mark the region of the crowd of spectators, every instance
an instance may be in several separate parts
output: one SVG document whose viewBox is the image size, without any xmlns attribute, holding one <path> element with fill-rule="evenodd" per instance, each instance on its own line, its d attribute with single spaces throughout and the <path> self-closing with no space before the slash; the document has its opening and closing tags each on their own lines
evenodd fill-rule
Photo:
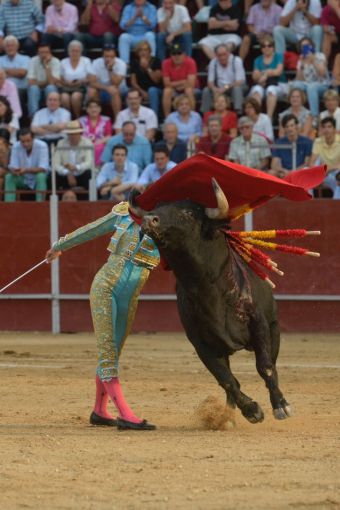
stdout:
<svg viewBox="0 0 340 510">
<path fill-rule="evenodd" d="M 323 187 L 316 191 L 317 196 L 340 197 L 340 0 L 209 0 L 205 6 L 202 1 L 176 0 L 96 0 L 78 1 L 53 0 L 47 5 L 38 0 L 1 0 L 0 5 L 0 199 L 10 202 L 18 198 L 18 189 L 32 194 L 37 201 L 45 200 L 51 185 L 51 169 L 55 170 L 57 190 L 65 201 L 86 198 L 90 180 L 95 178 L 99 198 L 116 201 L 126 198 L 132 188 L 143 189 L 192 154 L 202 153 L 255 168 L 283 179 L 290 171 L 321 163 L 328 164 L 328 173 Z"/>
</svg>

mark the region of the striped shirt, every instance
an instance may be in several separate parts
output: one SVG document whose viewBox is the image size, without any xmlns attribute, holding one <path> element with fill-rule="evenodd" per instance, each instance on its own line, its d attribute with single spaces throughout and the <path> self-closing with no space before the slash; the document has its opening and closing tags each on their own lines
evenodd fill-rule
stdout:
<svg viewBox="0 0 340 510">
<path fill-rule="evenodd" d="M 43 22 L 43 15 L 39 8 L 30 0 L 19 0 L 19 4 L 15 5 L 9 0 L 0 6 L 0 35 L 9 34 L 13 35 L 20 40 L 31 35 L 37 25 Z"/>
</svg>

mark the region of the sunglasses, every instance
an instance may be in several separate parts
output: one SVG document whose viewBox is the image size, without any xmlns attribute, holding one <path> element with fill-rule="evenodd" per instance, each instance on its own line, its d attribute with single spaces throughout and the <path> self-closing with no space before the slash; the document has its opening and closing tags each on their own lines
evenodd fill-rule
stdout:
<svg viewBox="0 0 340 510">
<path fill-rule="evenodd" d="M 270 43 L 266 44 L 261 44 L 261 48 L 270 47 L 274 47 L 274 44 L 268 44 Z"/>
</svg>

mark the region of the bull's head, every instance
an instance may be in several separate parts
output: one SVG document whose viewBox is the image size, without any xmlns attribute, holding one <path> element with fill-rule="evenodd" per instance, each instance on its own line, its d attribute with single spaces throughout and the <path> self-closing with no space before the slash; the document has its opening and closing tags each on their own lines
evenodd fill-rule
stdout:
<svg viewBox="0 0 340 510">
<path fill-rule="evenodd" d="M 142 229 L 148 235 L 153 238 L 159 247 L 164 249 L 171 245 L 175 250 L 183 243 L 184 239 L 189 238 L 192 240 L 212 237 L 216 231 L 217 228 L 226 223 L 229 210 L 229 204 L 222 190 L 214 178 L 212 178 L 212 183 L 216 198 L 217 204 L 217 208 L 206 208 L 189 200 L 166 204 L 159 204 L 153 211 L 147 212 L 136 206 L 135 200 L 135 195 L 131 195 L 130 200 L 130 208 L 135 215 L 143 218 Z"/>
</svg>

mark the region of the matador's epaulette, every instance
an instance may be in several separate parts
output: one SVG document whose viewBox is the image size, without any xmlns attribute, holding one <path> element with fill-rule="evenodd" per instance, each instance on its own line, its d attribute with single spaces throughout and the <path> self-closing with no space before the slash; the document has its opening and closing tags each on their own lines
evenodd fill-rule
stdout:
<svg viewBox="0 0 340 510">
<path fill-rule="evenodd" d="M 113 212 L 118 215 L 124 216 L 129 214 L 128 202 L 124 201 L 117 204 L 112 208 L 112 212 Z"/>
</svg>

